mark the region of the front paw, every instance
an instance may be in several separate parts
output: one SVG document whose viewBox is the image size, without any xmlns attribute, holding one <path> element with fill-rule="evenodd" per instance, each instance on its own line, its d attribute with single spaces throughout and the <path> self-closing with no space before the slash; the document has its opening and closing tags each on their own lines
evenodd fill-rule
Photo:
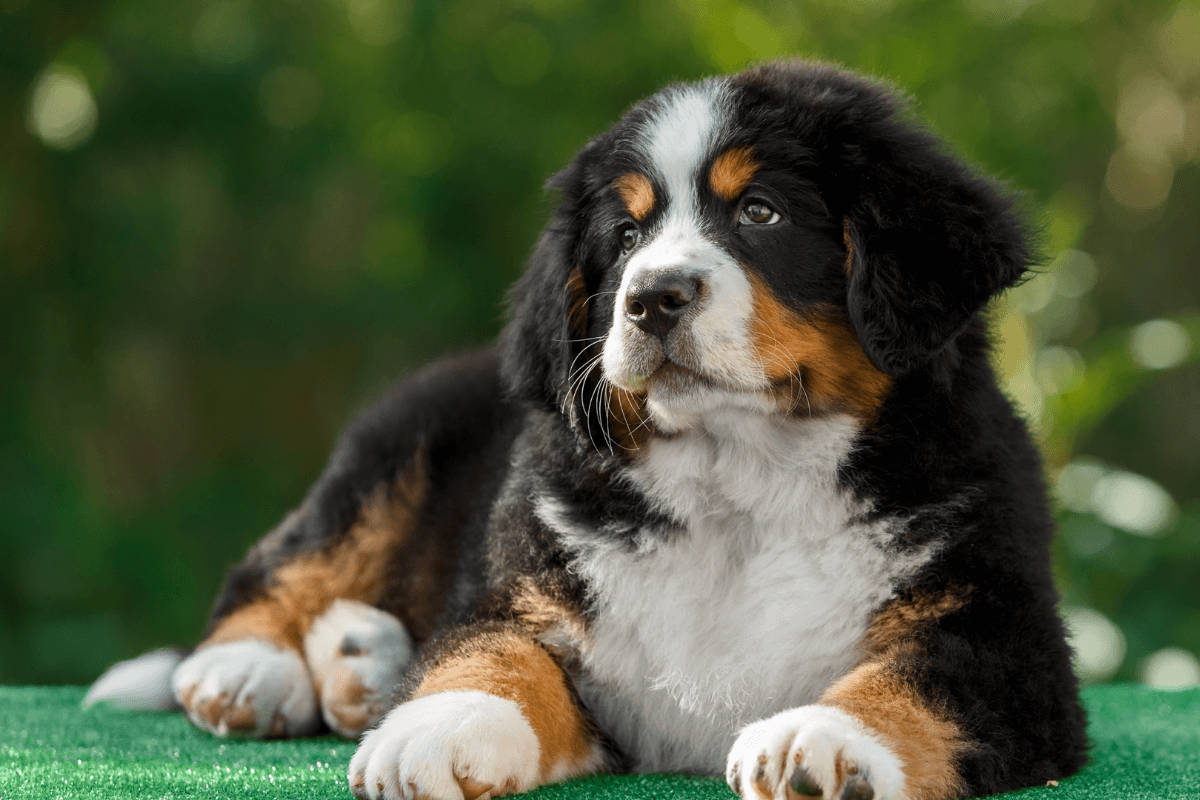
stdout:
<svg viewBox="0 0 1200 800">
<path fill-rule="evenodd" d="M 745 800 L 900 800 L 903 796 L 904 776 L 900 760 L 877 736 L 849 714 L 830 706 L 810 705 L 789 710 L 749 726 L 742 730 L 731 750 L 727 762 L 726 779 L 733 791 Z"/>
<path fill-rule="evenodd" d="M 538 738 L 515 702 L 477 691 L 448 691 L 425 696 L 396 707 L 385 717 L 379 727 L 365 735 L 349 766 L 350 787 L 356 798 L 396 800 L 482 800 L 529 789 L 537 782 L 540 754 Z"/>
<path fill-rule="evenodd" d="M 194 724 L 218 736 L 297 736 L 312 733 L 319 727 L 317 704 L 308 670 L 298 653 L 281 649 L 261 640 L 247 639 L 203 647 L 181 663 L 174 674 L 172 683 L 175 695 Z"/>
<path fill-rule="evenodd" d="M 390 705 L 388 701 L 413 653 L 412 638 L 396 616 L 360 602 L 339 598 L 315 621 L 304 641 L 305 656 L 319 692 L 322 716 L 332 730 L 348 738 L 356 738 L 366 729 L 378 723 Z"/>
</svg>

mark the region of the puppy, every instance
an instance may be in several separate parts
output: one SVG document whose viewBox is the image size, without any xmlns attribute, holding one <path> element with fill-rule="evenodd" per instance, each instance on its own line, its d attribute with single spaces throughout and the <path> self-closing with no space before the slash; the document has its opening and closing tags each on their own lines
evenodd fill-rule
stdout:
<svg viewBox="0 0 1200 800">
<path fill-rule="evenodd" d="M 220 736 L 300 736 L 327 728 L 361 740 L 347 776 L 356 797 L 478 800 L 596 771 L 720 773 L 741 798 L 937 799 L 1010 790 L 1070 775 L 1085 761 L 1084 721 L 1050 572 L 1052 524 L 1037 450 L 991 373 L 982 310 L 990 298 L 1023 278 L 1031 255 L 1012 194 L 947 153 L 888 87 L 824 65 L 793 62 L 662 90 L 588 145 L 549 184 L 562 198 L 511 298 L 512 318 L 493 349 L 434 365 L 397 386 L 349 427 L 309 497 L 231 571 L 204 640 L 189 657 L 121 666 L 128 681 L 166 680 L 193 723 Z"/>
</svg>

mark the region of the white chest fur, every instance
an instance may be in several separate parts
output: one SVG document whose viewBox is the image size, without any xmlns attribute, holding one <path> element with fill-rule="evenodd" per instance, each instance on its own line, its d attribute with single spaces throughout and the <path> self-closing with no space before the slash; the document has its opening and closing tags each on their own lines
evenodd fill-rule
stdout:
<svg viewBox="0 0 1200 800">
<path fill-rule="evenodd" d="M 583 657 L 585 673 L 576 685 L 585 704 L 641 771 L 686 771 L 719 774 L 738 728 L 763 717 L 811 701 L 852 666 L 871 611 L 891 594 L 897 578 L 917 566 L 922 557 L 898 559 L 883 550 L 895 527 L 861 522 L 861 507 L 836 485 L 836 470 L 851 448 L 857 430 L 849 418 L 795 422 L 742 413 L 706 416 L 703 431 L 653 443 L 646 456 L 628 477 L 683 526 L 678 532 L 645 531 L 634 548 L 567 522 L 553 500 L 542 500 L 538 513 L 578 556 L 576 567 L 589 583 L 597 613 Z"/>
</svg>

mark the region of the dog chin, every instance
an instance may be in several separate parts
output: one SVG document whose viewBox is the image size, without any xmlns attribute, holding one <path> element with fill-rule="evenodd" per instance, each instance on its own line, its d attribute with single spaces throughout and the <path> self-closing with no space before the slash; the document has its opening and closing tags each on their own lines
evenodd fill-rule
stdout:
<svg viewBox="0 0 1200 800">
<path fill-rule="evenodd" d="M 645 380 L 646 407 L 655 423 L 663 432 L 672 433 L 705 424 L 715 416 L 725 413 L 743 415 L 747 412 L 769 414 L 776 411 L 775 403 L 757 388 L 743 388 L 726 386 L 671 362 L 666 362 Z"/>
</svg>

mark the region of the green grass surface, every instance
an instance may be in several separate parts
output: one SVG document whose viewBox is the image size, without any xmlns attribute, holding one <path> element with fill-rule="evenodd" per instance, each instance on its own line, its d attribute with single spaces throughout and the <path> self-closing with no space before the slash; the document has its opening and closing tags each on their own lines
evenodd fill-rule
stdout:
<svg viewBox="0 0 1200 800">
<path fill-rule="evenodd" d="M 85 712 L 79 706 L 86 690 L 74 687 L 50 688 L 0 687 L 0 800 L 36 798 L 350 798 L 345 775 L 354 744 L 334 737 L 284 741 L 233 741 L 217 739 L 192 728 L 180 714 L 121 711 L 101 704 Z M 1006 797 L 1063 800 L 1123 800 L 1200 798 L 1200 690 L 1157 692 L 1137 685 L 1088 688 L 1084 696 L 1091 716 L 1092 762 L 1083 772 L 1053 788 L 1029 789 Z M 598 776 L 544 787 L 527 795 L 531 800 L 679 798 L 706 800 L 732 797 L 722 781 L 681 775 L 644 775 L 636 776 Z"/>
</svg>

